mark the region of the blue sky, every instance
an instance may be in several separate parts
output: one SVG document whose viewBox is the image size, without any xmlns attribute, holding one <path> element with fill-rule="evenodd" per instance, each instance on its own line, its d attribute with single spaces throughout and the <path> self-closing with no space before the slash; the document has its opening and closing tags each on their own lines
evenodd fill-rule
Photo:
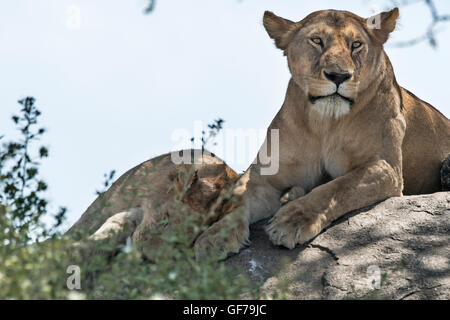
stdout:
<svg viewBox="0 0 450 320">
<path fill-rule="evenodd" d="M 348 10 L 368 17 L 376 10 L 385 9 L 389 1 L 350 0 L 346 1 L 317 0 L 313 1 L 275 0 L 158 0 L 155 12 L 149 15 L 142 14 L 146 0 L 16 0 L 0 2 L 0 107 L 0 133 L 15 137 L 10 116 L 18 110 L 17 99 L 29 95 L 36 97 L 38 106 L 43 112 L 42 125 L 49 129 L 43 142 L 50 147 L 50 158 L 43 163 L 42 173 L 50 185 L 49 198 L 54 206 L 65 205 L 70 209 L 67 226 L 74 222 L 95 198 L 95 190 L 101 186 L 103 173 L 116 168 L 118 175 L 152 157 L 171 151 L 177 145 L 171 138 L 175 130 L 183 129 L 193 133 L 195 120 L 206 124 L 219 117 L 226 119 L 225 128 L 264 130 L 281 106 L 289 78 L 285 58 L 268 37 L 262 25 L 263 11 L 268 10 L 297 22 L 312 11 L 331 8 Z M 401 50 L 387 45 L 386 49 L 392 61 L 399 83 L 450 116 L 448 80 L 450 44 L 450 26 L 443 25 L 438 50 L 433 50 L 426 43 Z M 401 11 L 400 25 L 389 43 L 415 37 L 426 29 L 431 17 L 423 5 L 412 5 Z M 230 160 L 225 156 L 236 171 L 244 170 L 252 160 L 236 162 Z M 450 1 L 435 0 L 442 13 L 450 13 Z"/>
</svg>

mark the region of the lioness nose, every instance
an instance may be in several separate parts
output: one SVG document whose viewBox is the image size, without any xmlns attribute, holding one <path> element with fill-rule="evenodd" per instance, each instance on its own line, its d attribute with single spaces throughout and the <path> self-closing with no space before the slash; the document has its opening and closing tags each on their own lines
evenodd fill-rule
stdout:
<svg viewBox="0 0 450 320">
<path fill-rule="evenodd" d="M 347 72 L 337 73 L 338 72 L 333 72 L 327 73 L 329 72 L 324 72 L 326 78 L 333 82 L 338 86 L 351 78 L 351 74 Z"/>
</svg>

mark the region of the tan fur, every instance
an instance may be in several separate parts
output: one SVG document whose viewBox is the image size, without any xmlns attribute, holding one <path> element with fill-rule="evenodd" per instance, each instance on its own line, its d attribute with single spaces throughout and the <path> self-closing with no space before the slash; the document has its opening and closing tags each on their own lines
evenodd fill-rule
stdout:
<svg viewBox="0 0 450 320">
<path fill-rule="evenodd" d="M 193 156 L 194 164 L 184 164 L 176 165 L 172 162 L 170 153 L 148 160 L 125 173 L 103 194 L 96 199 L 68 232 L 69 235 L 78 232 L 86 232 L 93 241 L 111 241 L 117 244 L 123 243 L 130 235 L 136 245 L 150 258 L 152 249 L 157 248 L 163 234 L 172 232 L 180 223 L 188 218 L 196 219 L 192 222 L 201 228 L 197 230 L 190 229 L 186 231 L 192 243 L 198 235 L 202 226 L 209 226 L 228 212 L 226 206 L 222 206 L 220 202 L 220 195 L 232 186 L 239 176 L 222 161 L 215 156 L 199 152 L 200 156 Z M 164 230 L 156 234 L 150 231 L 158 227 L 164 222 Z M 183 152 L 192 152 L 188 150 Z"/>
<path fill-rule="evenodd" d="M 346 213 L 384 199 L 409 194 L 430 193 L 440 191 L 439 172 L 442 161 L 450 151 L 450 121 L 435 109 L 406 91 L 397 84 L 391 64 L 382 46 L 394 29 L 399 13 L 396 9 L 381 14 L 381 29 L 368 29 L 365 19 L 348 12 L 331 10 L 315 12 L 296 24 L 266 11 L 264 18 L 264 25 L 269 35 L 286 55 L 292 76 L 283 106 L 270 125 L 265 145 L 270 145 L 271 129 L 279 129 L 279 172 L 274 175 L 261 175 L 260 170 L 263 166 L 258 159 L 240 179 L 234 193 L 244 198 L 244 206 L 235 205 L 235 211 L 224 220 L 219 221 L 199 237 L 196 244 L 197 254 L 201 257 L 210 247 L 219 245 L 229 252 L 237 252 L 248 237 L 249 224 L 264 218 L 272 217 L 266 229 L 272 243 L 290 248 L 310 240 L 332 222 Z M 280 197 L 293 186 L 302 188 L 307 194 L 281 207 Z M 324 72 L 348 73 L 352 77 L 338 87 L 326 77 Z M 229 238 L 218 241 L 218 230 L 229 229 Z M 321 97 L 332 95 L 323 103 Z M 323 39 L 323 47 L 317 44 Z M 357 41 L 363 43 L 359 48 Z"/>
</svg>

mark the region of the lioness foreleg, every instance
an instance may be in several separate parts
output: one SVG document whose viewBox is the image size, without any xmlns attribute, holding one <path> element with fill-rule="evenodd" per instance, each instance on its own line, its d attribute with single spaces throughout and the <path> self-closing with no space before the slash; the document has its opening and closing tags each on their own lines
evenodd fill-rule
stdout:
<svg viewBox="0 0 450 320">
<path fill-rule="evenodd" d="M 249 245 L 249 227 L 250 223 L 269 217 L 281 206 L 280 200 L 281 191 L 274 188 L 268 183 L 269 176 L 261 176 L 252 172 L 260 172 L 258 167 L 252 165 L 236 184 L 231 196 L 222 211 L 226 215 L 216 222 L 200 235 L 195 243 L 195 247 L 196 257 L 200 259 L 205 256 L 210 256 L 212 251 L 217 250 L 222 259 L 231 253 L 238 253 L 244 246 Z"/>
<path fill-rule="evenodd" d="M 297 244 L 305 243 L 320 233 L 323 228 L 348 212 L 390 197 L 402 195 L 402 183 L 401 170 L 394 170 L 392 166 L 384 160 L 376 160 L 362 167 L 355 169 L 347 174 L 314 189 L 308 194 L 287 204 L 280 209 L 269 222 L 266 231 L 274 244 L 293 249 Z"/>
</svg>

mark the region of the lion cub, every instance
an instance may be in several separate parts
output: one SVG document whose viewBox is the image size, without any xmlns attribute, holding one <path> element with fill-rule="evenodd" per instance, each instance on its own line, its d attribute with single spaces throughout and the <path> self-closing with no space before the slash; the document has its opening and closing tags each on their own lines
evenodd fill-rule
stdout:
<svg viewBox="0 0 450 320">
<path fill-rule="evenodd" d="M 163 234 L 173 233 L 175 228 L 188 219 L 192 222 L 191 227 L 185 230 L 185 234 L 192 244 L 204 226 L 209 226 L 221 218 L 227 211 L 226 206 L 219 200 L 221 196 L 225 198 L 226 190 L 240 177 L 221 160 L 212 154 L 198 150 L 185 150 L 192 153 L 192 164 L 174 164 L 171 159 L 171 154 L 165 154 L 147 161 L 126 172 L 104 193 L 97 198 L 68 232 L 68 234 L 87 233 L 89 239 L 94 241 L 93 252 L 99 253 L 100 242 L 107 242 L 116 245 L 124 244 L 130 236 L 134 245 L 151 259 L 153 249 L 158 247 Z M 162 229 L 158 234 L 151 231 L 158 227 Z"/>
</svg>

